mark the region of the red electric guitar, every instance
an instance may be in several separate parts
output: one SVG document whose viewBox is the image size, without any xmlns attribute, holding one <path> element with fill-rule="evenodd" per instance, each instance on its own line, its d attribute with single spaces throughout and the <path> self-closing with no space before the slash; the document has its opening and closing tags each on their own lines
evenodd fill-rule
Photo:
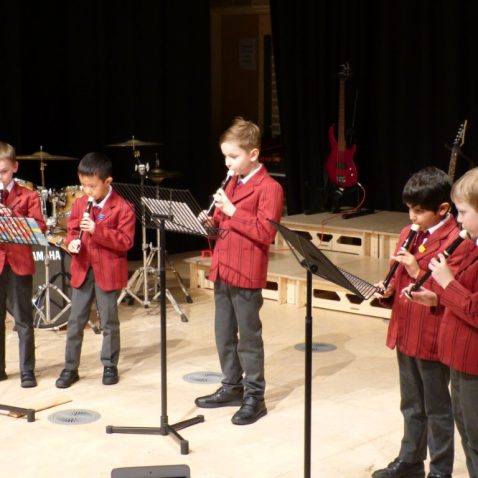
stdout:
<svg viewBox="0 0 478 478">
<path fill-rule="evenodd" d="M 356 185 L 358 181 L 358 172 L 353 160 L 356 149 L 356 144 L 347 149 L 345 138 L 345 82 L 351 75 L 350 64 L 346 63 L 340 66 L 340 70 L 338 74 L 339 80 L 339 107 L 338 130 L 337 141 L 334 135 L 334 124 L 330 127 L 328 132 L 331 149 L 326 165 L 326 170 L 330 181 L 340 188 L 351 187 Z"/>
</svg>

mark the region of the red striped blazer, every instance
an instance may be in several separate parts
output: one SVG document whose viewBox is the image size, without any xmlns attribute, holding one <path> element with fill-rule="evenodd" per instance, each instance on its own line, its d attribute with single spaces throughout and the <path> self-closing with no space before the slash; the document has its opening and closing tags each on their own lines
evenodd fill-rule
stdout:
<svg viewBox="0 0 478 478">
<path fill-rule="evenodd" d="M 395 288 L 395 292 L 386 343 L 388 347 L 393 348 L 397 347 L 400 352 L 409 356 L 427 360 L 438 360 L 438 335 L 440 324 L 444 311 L 444 307 L 431 308 L 412 302 L 400 296 L 400 291 L 414 281 L 407 273 L 404 265 L 399 265 L 392 283 Z M 414 254 L 420 268 L 420 276 L 428 270 L 428 264 L 430 260 L 441 252 L 458 236 L 459 230 L 454 218 L 450 216 L 449 220 L 429 236 L 425 244 L 424 252 L 417 251 Z M 465 240 L 449 258 L 448 263 L 454 269 L 460 264 L 467 250 L 466 242 Z M 431 277 L 423 286 L 438 293 L 442 291 L 440 287 Z M 410 225 L 402 230 L 397 246 L 396 253 L 410 231 Z"/>
<path fill-rule="evenodd" d="M 14 216 L 21 216 L 35 219 L 43 233 L 47 230 L 42 213 L 40 198 L 38 192 L 30 190 L 15 183 L 6 201 L 6 206 L 12 210 Z M 0 271 L 3 271 L 6 259 L 14 273 L 18 275 L 33 275 L 35 271 L 34 261 L 31 246 L 27 245 L 5 243 L 0 245 Z"/>
<path fill-rule="evenodd" d="M 93 235 L 86 233 L 82 235 L 80 252 L 72 255 L 70 268 L 72 286 L 79 288 L 83 284 L 90 265 L 93 269 L 96 282 L 101 289 L 106 291 L 119 290 L 126 286 L 128 279 L 127 251 L 134 245 L 135 217 L 133 206 L 113 190 L 110 196 L 99 213 L 95 220 L 96 226 Z M 74 202 L 70 217 L 67 223 L 67 233 L 66 244 L 78 238 L 80 230 L 79 226 L 88 201 L 88 196 L 84 195 Z"/>
<path fill-rule="evenodd" d="M 215 244 L 210 270 L 209 277 L 213 282 L 220 276 L 221 281 L 229 285 L 244 288 L 256 289 L 266 287 L 266 282 L 269 252 L 269 248 L 275 237 L 276 230 L 267 219 L 272 219 L 278 223 L 282 214 L 283 200 L 283 191 L 281 185 L 268 174 L 263 164 L 261 168 L 246 184 L 239 185 L 237 176 L 231 180 L 225 190 L 226 194 L 237 209 L 232 217 L 224 215 L 220 210 L 216 209 L 213 217 L 221 232 Z"/>
<path fill-rule="evenodd" d="M 439 298 L 440 304 L 446 307 L 440 330 L 439 341 L 439 357 L 442 362 L 464 373 L 478 375 L 478 248 L 470 241 L 465 241 L 473 247 L 458 269 L 454 279 L 441 293 Z"/>
</svg>

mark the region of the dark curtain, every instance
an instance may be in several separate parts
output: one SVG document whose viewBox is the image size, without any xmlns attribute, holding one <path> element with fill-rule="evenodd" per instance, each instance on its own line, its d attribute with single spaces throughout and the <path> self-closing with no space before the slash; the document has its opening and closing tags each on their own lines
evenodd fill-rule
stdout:
<svg viewBox="0 0 478 478">
<path fill-rule="evenodd" d="M 78 158 L 91 151 L 103 151 L 113 160 L 114 181 L 138 183 L 132 150 L 127 148 L 107 148 L 108 144 L 126 141 L 133 136 L 144 141 L 160 142 L 162 146 L 141 149 L 141 160 L 153 166 L 157 156 L 162 169 L 181 173 L 178 178 L 165 181 L 163 187 L 188 187 L 200 202 L 206 204 L 211 186 L 209 182 L 210 90 L 209 2 L 148 0 L 127 0 L 111 2 L 103 0 L 69 1 L 47 1 L 37 2 L 3 2 L 0 35 L 0 57 L 3 66 L 0 82 L 0 139 L 15 145 L 19 155 L 30 154 L 42 148 L 51 154 L 72 156 Z M 45 169 L 45 180 L 47 188 L 60 188 L 77 183 L 76 162 L 50 161 Z M 41 181 L 38 161 L 21 161 L 19 176 L 37 184 Z"/>
<path fill-rule="evenodd" d="M 446 145 L 451 146 L 461 123 L 467 118 L 468 126 L 463 152 L 465 156 L 458 159 L 457 177 L 473 165 L 478 152 L 478 64 L 475 47 L 478 43 L 478 3 L 470 0 L 403 0 L 396 2 L 377 0 L 318 0 L 314 2 L 299 2 L 270 0 L 272 27 L 282 133 L 286 154 L 288 214 L 323 210 L 329 196 L 326 187 L 329 182 L 324 172 L 329 152 L 327 133 L 330 126 L 338 121 L 338 81 L 336 74 L 341 64 L 349 61 L 354 76 L 346 82 L 345 106 L 347 127 L 355 126 L 347 137 L 358 145 L 354 161 L 359 171 L 359 180 L 367 192 L 366 207 L 384 210 L 402 210 L 401 191 L 408 177 L 422 167 L 433 165 L 447 171 L 451 154 Z"/>
</svg>

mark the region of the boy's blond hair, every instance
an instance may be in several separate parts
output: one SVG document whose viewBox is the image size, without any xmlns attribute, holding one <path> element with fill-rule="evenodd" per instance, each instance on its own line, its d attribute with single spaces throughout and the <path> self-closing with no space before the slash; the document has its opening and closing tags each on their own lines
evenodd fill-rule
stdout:
<svg viewBox="0 0 478 478">
<path fill-rule="evenodd" d="M 225 142 L 237 142 L 240 148 L 249 152 L 255 148 L 260 149 L 261 141 L 261 133 L 260 128 L 256 124 L 241 117 L 236 117 L 231 125 L 227 130 L 223 132 L 219 139 L 219 145 Z"/>
<path fill-rule="evenodd" d="M 3 142 L 0 141 L 0 159 L 7 159 L 14 163 L 16 162 L 16 152 L 14 147 L 7 143 Z"/>
<path fill-rule="evenodd" d="M 456 181 L 453 185 L 451 193 L 451 197 L 454 202 L 465 202 L 469 204 L 478 212 L 478 167 L 475 167 L 467 172 Z"/>
</svg>

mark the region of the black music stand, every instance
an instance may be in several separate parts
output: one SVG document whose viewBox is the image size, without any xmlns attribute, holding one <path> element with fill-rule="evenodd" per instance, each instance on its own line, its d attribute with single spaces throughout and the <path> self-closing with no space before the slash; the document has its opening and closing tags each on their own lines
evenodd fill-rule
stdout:
<svg viewBox="0 0 478 478">
<path fill-rule="evenodd" d="M 307 272 L 306 301 L 305 342 L 305 431 L 304 454 L 304 478 L 310 478 L 311 474 L 311 412 L 312 396 L 311 392 L 312 376 L 312 274 L 316 275 L 348 290 L 363 299 L 369 299 L 376 290 L 375 286 L 334 265 L 311 241 L 284 226 L 269 219 L 276 229 L 280 232 L 299 263 Z"/>
<path fill-rule="evenodd" d="M 116 427 L 110 425 L 106 427 L 106 433 L 122 433 L 137 434 L 170 435 L 180 444 L 181 454 L 189 454 L 189 443 L 176 431 L 204 421 L 204 416 L 200 415 L 173 425 L 168 425 L 167 404 L 167 380 L 166 295 L 165 278 L 166 274 L 165 259 L 165 230 L 183 233 L 199 235 L 217 235 L 217 230 L 207 229 L 196 219 L 201 210 L 188 190 L 175 193 L 175 191 L 162 188 L 162 192 L 170 195 L 170 199 L 156 199 L 143 197 L 142 200 L 151 218 L 152 222 L 159 231 L 159 241 L 160 265 L 159 270 L 160 298 L 160 321 L 161 329 L 160 333 L 161 387 L 161 427 Z"/>
<path fill-rule="evenodd" d="M 0 239 L 0 243 L 20 244 L 48 246 L 48 242 L 34 219 L 30 218 L 11 216 L 11 210 L 5 207 L 0 209 Z M 35 409 L 22 408 L 8 405 L 0 404 L 0 410 L 20 413 L 27 416 L 27 421 L 31 422 L 35 421 Z"/>
</svg>

